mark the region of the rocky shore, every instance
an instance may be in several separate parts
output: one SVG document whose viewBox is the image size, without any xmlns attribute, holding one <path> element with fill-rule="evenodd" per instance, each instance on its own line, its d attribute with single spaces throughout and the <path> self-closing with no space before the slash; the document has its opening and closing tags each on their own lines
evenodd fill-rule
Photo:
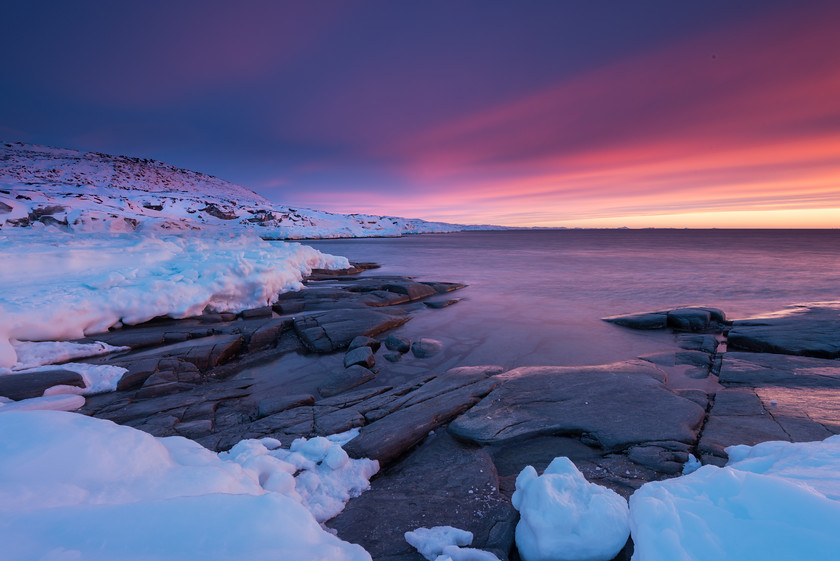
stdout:
<svg viewBox="0 0 840 561">
<path fill-rule="evenodd" d="M 80 412 L 140 429 L 156 436 L 182 435 L 218 452 L 245 438 L 274 437 L 287 444 L 295 438 L 331 434 L 358 427 L 360 434 L 344 446 L 352 457 L 377 459 L 382 466 L 369 491 L 352 500 L 341 514 L 327 523 L 342 539 L 362 545 L 376 561 L 418 561 L 423 559 L 402 535 L 421 526 L 451 525 L 474 533 L 473 547 L 491 551 L 501 559 L 519 559 L 512 540 L 518 516 L 510 502 L 516 476 L 528 464 L 541 471 L 557 456 L 568 456 L 589 481 L 609 487 L 626 497 L 646 482 L 678 476 L 692 455 L 705 464 L 724 465 L 727 446 L 772 440 L 813 441 L 840 433 L 840 413 L 834 405 L 840 393 L 840 316 L 837 309 L 811 308 L 777 317 L 728 322 L 723 311 L 711 308 L 687 308 L 604 318 L 622 328 L 672 331 L 675 350 L 597 366 L 549 366 L 506 369 L 493 365 L 424 367 L 424 361 L 442 351 L 434 333 L 413 342 L 389 332 L 417 315 L 458 303 L 457 292 L 463 285 L 360 273 L 376 266 L 356 263 L 349 271 L 314 271 L 305 291 L 283 294 L 275 305 L 234 314 L 208 314 L 184 320 L 160 320 L 99 335 L 92 339 L 131 350 L 87 361 L 127 368 L 116 392 L 89 397 Z M 35 396 L 54 384 L 82 385 L 79 375 L 57 368 L 48 375 L 0 377 L 0 394 L 16 399 Z M 616 558 L 630 559 L 632 542 Z"/>
</svg>

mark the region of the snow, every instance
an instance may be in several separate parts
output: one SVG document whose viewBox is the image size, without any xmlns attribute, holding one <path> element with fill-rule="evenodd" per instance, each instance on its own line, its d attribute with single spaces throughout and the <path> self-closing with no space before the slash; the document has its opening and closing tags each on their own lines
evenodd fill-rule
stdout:
<svg viewBox="0 0 840 561">
<path fill-rule="evenodd" d="M 303 560 L 316 559 L 367 561 L 371 558 L 359 545 L 347 544 L 323 529 L 296 494 L 296 480 L 280 459 L 262 451 L 250 440 L 238 451 L 243 463 L 214 454 L 192 441 L 179 437 L 156 438 L 135 429 L 72 413 L 49 411 L 12 411 L 0 415 L 0 539 L 5 559 L 166 560 Z M 279 473 L 287 474 L 284 489 L 272 478 Z M 329 484 L 330 470 L 318 472 L 322 484 Z M 280 443 L 270 440 L 261 444 L 266 450 Z M 331 446 L 311 446 L 329 452 L 336 444 L 328 441 Z M 340 467 L 331 471 L 344 478 Z"/>
<path fill-rule="evenodd" d="M 384 236 L 398 236 L 409 233 L 451 232 L 470 228 L 461 226 L 420 220 L 359 214 L 343 215 L 314 210 L 296 209 L 273 204 L 249 189 L 205 174 L 177 168 L 159 161 L 54 148 L 22 143 L 2 143 L 0 150 L 0 228 L 41 228 L 49 224 L 74 232 L 192 231 L 222 227 L 229 231 L 252 231 L 266 239 L 289 239 Z"/>
<path fill-rule="evenodd" d="M 109 353 L 129 350 L 129 347 L 118 347 L 97 341 L 90 343 L 50 342 L 22 342 L 12 342 L 17 358 L 17 362 L 12 370 L 24 370 L 48 364 L 56 364 L 78 358 L 83 358 L 104 355 Z"/>
<path fill-rule="evenodd" d="M 565 457 L 556 457 L 540 477 L 532 466 L 525 467 L 517 478 L 515 491 L 512 498 L 513 505 L 520 513 L 521 518 L 515 530 L 515 541 L 523 561 L 607 561 L 615 557 L 624 546 L 629 535 L 628 505 L 624 498 L 613 491 L 598 485 L 589 483 L 571 461 Z"/>
<path fill-rule="evenodd" d="M 767 442 L 752 446 L 727 447 L 730 460 L 724 468 L 707 465 L 688 475 L 673 479 L 645 484 L 630 499 L 631 526 L 635 546 L 634 561 L 687 560 L 743 561 L 775 559 L 819 560 L 836 558 L 840 547 L 840 436 L 832 436 L 824 441 L 803 443 Z"/>
<path fill-rule="evenodd" d="M 0 283 L 4 288 L 0 298 L 0 368 L 23 368 L 12 341 L 50 341 L 79 338 L 125 324 L 137 324 L 162 315 L 178 318 L 199 315 L 205 308 L 220 311 L 233 311 L 266 305 L 274 301 L 279 293 L 302 288 L 301 279 L 315 268 L 344 268 L 350 266 L 346 258 L 326 255 L 311 247 L 293 243 L 266 242 L 251 233 L 232 234 L 217 230 L 200 233 L 150 234 L 93 234 L 69 233 L 50 228 L 39 230 L 13 228 L 0 230 Z M 29 362 L 41 360 L 25 352 L 24 360 Z"/>
<path fill-rule="evenodd" d="M 499 561 L 495 555 L 489 552 L 473 548 L 460 547 L 472 544 L 473 534 L 468 531 L 448 526 L 439 526 L 430 528 L 421 527 L 405 533 L 404 536 L 407 542 L 429 561 Z"/>
<path fill-rule="evenodd" d="M 220 458 L 239 464 L 264 486 L 266 490 L 287 494 L 300 501 L 319 522 L 329 520 L 341 512 L 349 499 L 358 496 L 369 487 L 369 480 L 379 469 L 378 461 L 365 459 L 351 460 L 339 444 L 325 437 L 317 437 L 310 439 L 295 439 L 288 450 L 280 448 L 280 442 L 275 439 L 243 440 L 227 452 L 219 453 Z M 336 439 L 341 442 L 342 434 Z"/>
</svg>

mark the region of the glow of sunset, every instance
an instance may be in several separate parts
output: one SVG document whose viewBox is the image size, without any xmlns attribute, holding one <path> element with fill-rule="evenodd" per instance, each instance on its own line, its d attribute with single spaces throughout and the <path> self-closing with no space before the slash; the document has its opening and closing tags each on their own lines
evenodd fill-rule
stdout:
<svg viewBox="0 0 840 561">
<path fill-rule="evenodd" d="M 203 4 L 201 19 L 181 3 L 150 2 L 142 7 L 116 4 L 80 20 L 71 7 L 57 7 L 55 26 L 44 25 L 44 14 L 21 3 L 10 14 L 0 45 L 10 55 L 1 82 L 6 102 L 0 105 L 2 138 L 156 158 L 248 186 L 278 204 L 339 212 L 400 216 L 458 223 L 545 227 L 840 228 L 840 3 L 824 1 L 746 0 L 742 2 L 611 4 L 609 9 L 591 3 L 428 2 L 413 4 L 373 0 L 363 3 L 321 2 L 238 8 L 213 0 Z M 98 36 L 101 29 L 112 39 L 107 50 L 79 38 Z M 57 43 L 74 65 L 57 64 L 50 42 Z M 52 114 L 49 95 L 61 100 Z"/>
</svg>

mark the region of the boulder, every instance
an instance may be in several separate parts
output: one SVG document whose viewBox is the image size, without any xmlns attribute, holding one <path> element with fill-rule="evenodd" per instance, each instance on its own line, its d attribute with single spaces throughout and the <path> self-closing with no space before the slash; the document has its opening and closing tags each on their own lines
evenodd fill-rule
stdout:
<svg viewBox="0 0 840 561">
<path fill-rule="evenodd" d="M 436 355 L 442 350 L 443 344 L 438 340 L 427 338 L 421 338 L 421 339 L 412 343 L 411 350 L 415 357 L 420 358 L 428 358 Z"/>
<path fill-rule="evenodd" d="M 384 341 L 386 348 L 391 351 L 395 351 L 401 353 L 405 353 L 409 351 L 411 347 L 411 343 L 409 339 L 395 335 L 391 334 Z"/>
<path fill-rule="evenodd" d="M 347 352 L 344 358 L 344 364 L 345 368 L 355 365 L 360 365 L 366 368 L 372 368 L 375 363 L 373 352 L 371 348 L 366 346 L 361 346 Z"/>
<path fill-rule="evenodd" d="M 348 346 L 347 351 L 352 350 L 359 347 L 370 347 L 373 352 L 375 352 L 380 348 L 381 344 L 379 340 L 364 336 L 357 336 L 352 340 Z"/>
</svg>

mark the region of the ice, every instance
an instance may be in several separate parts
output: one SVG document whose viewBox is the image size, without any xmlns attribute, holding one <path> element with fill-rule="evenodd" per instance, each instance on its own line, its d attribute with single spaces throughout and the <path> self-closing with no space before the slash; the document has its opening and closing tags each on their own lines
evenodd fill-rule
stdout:
<svg viewBox="0 0 840 561">
<path fill-rule="evenodd" d="M 74 343 L 58 341 L 54 342 L 12 342 L 17 357 L 17 361 L 12 370 L 23 370 L 44 365 L 61 363 L 74 359 L 105 355 L 110 353 L 129 350 L 129 347 L 115 347 L 102 342 L 96 341 L 92 343 Z"/>
<path fill-rule="evenodd" d="M 472 544 L 473 534 L 468 531 L 448 526 L 438 526 L 430 528 L 421 527 L 405 533 L 404 536 L 407 542 L 414 547 L 429 561 L 500 561 L 494 554 L 484 550 L 462 547 Z"/>
<path fill-rule="evenodd" d="M 701 463 L 693 454 L 689 454 L 686 462 L 683 466 L 682 471 L 682 475 L 687 475 L 694 472 L 701 467 Z"/>
<path fill-rule="evenodd" d="M 310 247 L 294 243 L 268 243 L 253 234 L 235 234 L 213 231 L 167 234 L 87 234 L 63 232 L 52 228 L 39 230 L 13 228 L 0 230 L 0 283 L 4 288 L 0 300 L 0 368 L 22 368 L 13 341 L 53 341 L 79 338 L 124 324 L 134 324 L 165 315 L 176 318 L 198 315 L 204 310 L 233 311 L 270 304 L 282 292 L 301 289 L 301 279 L 315 268 L 341 268 L 350 266 L 346 258 L 326 255 Z M 31 360 L 24 345 L 24 360 Z"/>
<path fill-rule="evenodd" d="M 629 535 L 628 506 L 626 501 L 616 493 L 604 487 L 588 482 L 571 461 L 565 457 L 554 458 L 540 477 L 532 466 L 528 466 L 517 476 L 516 489 L 512 498 L 513 505 L 520 513 L 521 518 L 516 528 L 515 539 L 520 555 L 524 561 L 607 561 L 615 557 L 625 544 Z"/>
<path fill-rule="evenodd" d="M 370 557 L 360 546 L 346 543 L 323 529 L 305 506 L 290 494 L 267 490 L 256 468 L 225 459 L 182 437 L 156 438 L 135 429 L 76 414 L 52 411 L 11 411 L 0 415 L 0 536 L 4 559 L 167 560 L 302 560 L 316 559 L 370 561 Z M 249 441 L 243 448 L 264 446 L 261 441 Z"/>
<path fill-rule="evenodd" d="M 687 560 L 741 561 L 775 559 L 819 560 L 836 558 L 840 547 L 840 436 L 833 436 L 821 442 L 798 443 L 767 442 L 752 446 L 735 446 L 727 449 L 730 459 L 724 468 L 706 465 L 686 476 L 647 484 L 634 493 L 630 500 L 631 526 L 635 546 L 634 561 Z"/>
</svg>

